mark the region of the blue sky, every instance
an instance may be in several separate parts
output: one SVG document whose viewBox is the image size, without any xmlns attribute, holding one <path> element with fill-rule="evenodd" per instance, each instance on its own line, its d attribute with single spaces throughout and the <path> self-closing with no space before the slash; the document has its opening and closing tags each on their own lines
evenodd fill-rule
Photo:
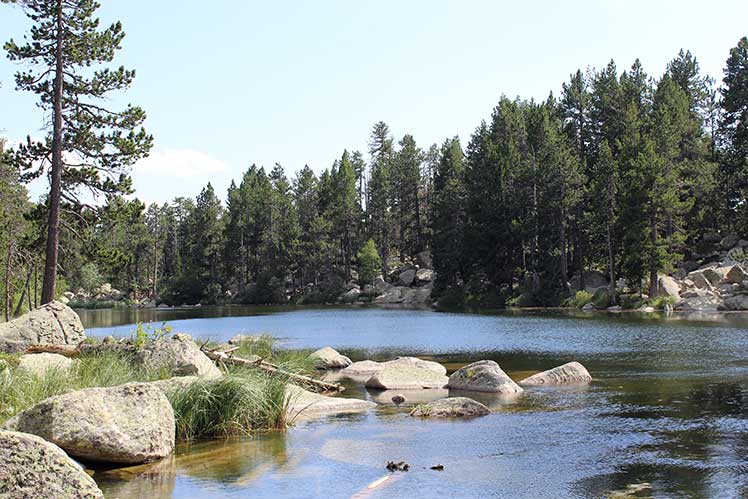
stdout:
<svg viewBox="0 0 748 499">
<path fill-rule="evenodd" d="M 329 166 L 344 148 L 365 150 L 372 123 L 384 119 L 397 137 L 410 132 L 422 148 L 456 134 L 466 141 L 481 119 L 487 118 L 501 95 L 542 98 L 559 89 L 576 68 L 601 67 L 613 58 L 622 70 L 639 57 L 649 75 L 659 76 L 681 47 L 692 50 L 705 73 L 719 78 L 730 48 L 748 33 L 748 1 L 698 1 L 428 1 L 212 1 L 104 1 L 99 12 L 103 25 L 121 19 L 127 36 L 115 62 L 138 70 L 134 86 L 124 94 L 112 97 L 110 105 L 117 107 L 133 101 L 148 112 L 147 128 L 156 138 L 152 157 L 135 166 L 133 174 L 138 195 L 146 201 L 165 201 L 177 196 L 193 196 L 210 180 L 224 197 L 226 187 L 253 162 L 270 168 L 279 161 L 290 175 L 308 163 L 317 172 Z M 42 122 L 33 95 L 14 92 L 12 76 L 18 67 L 3 57 L 0 61 L 0 131 L 12 142 L 28 135 L 39 136 Z M 21 38 L 29 24 L 19 9 L 2 6 L 0 10 L 0 39 Z"/>
</svg>

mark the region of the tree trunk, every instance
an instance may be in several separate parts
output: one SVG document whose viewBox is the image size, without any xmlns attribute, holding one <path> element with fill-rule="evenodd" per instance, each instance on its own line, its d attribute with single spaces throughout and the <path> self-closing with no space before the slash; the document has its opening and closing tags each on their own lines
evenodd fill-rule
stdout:
<svg viewBox="0 0 748 499">
<path fill-rule="evenodd" d="M 22 293 L 15 308 L 13 312 L 13 317 L 19 316 L 23 305 L 24 300 L 25 300 L 28 293 L 29 286 L 32 273 L 31 269 L 29 269 L 24 286 L 22 289 Z"/>
<path fill-rule="evenodd" d="M 566 210 L 562 208 L 562 212 L 560 224 L 560 232 L 559 236 L 560 242 L 560 271 L 562 288 L 565 294 L 569 294 L 568 281 L 567 243 L 566 228 Z"/>
<path fill-rule="evenodd" d="M 615 267 L 615 261 L 613 244 L 612 229 L 614 221 L 613 205 L 614 199 L 613 182 L 613 178 L 611 174 L 608 183 L 608 210 L 606 228 L 606 233 L 609 271 L 609 296 L 615 301 L 616 278 Z"/>
<path fill-rule="evenodd" d="M 11 300 L 10 283 L 12 270 L 13 250 L 14 242 L 12 232 L 10 229 L 8 233 L 9 236 L 6 260 L 6 266 L 4 280 L 4 314 L 6 322 L 11 320 Z"/>
<path fill-rule="evenodd" d="M 54 300 L 56 291 L 57 269 L 59 245 L 59 229 L 62 169 L 62 114 L 63 76 L 63 33 L 62 0 L 57 0 L 57 18 L 56 22 L 57 36 L 55 51 L 56 65 L 53 93 L 53 122 L 52 163 L 50 177 L 51 182 L 49 199 L 44 278 L 41 301 L 44 304 Z"/>
<path fill-rule="evenodd" d="M 650 299 L 656 297 L 658 290 L 658 282 L 656 259 L 656 247 L 657 237 L 656 218 L 653 213 L 650 217 L 650 243 L 651 245 L 649 259 L 649 295 Z"/>
</svg>

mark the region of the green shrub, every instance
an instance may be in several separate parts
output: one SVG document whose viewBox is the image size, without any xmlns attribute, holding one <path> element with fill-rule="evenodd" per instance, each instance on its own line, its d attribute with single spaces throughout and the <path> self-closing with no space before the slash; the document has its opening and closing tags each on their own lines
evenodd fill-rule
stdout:
<svg viewBox="0 0 748 499">
<path fill-rule="evenodd" d="M 580 308 L 584 307 L 588 303 L 593 301 L 594 296 L 593 294 L 583 290 L 575 292 L 577 293 L 574 296 L 567 299 L 565 303 L 566 307 Z"/>
<path fill-rule="evenodd" d="M 357 254 L 357 258 L 359 271 L 359 282 L 363 284 L 372 284 L 375 277 L 381 272 L 382 266 L 382 261 L 373 239 L 369 239 Z"/>
<path fill-rule="evenodd" d="M 658 310 L 664 310 L 666 305 L 674 305 L 675 301 L 672 297 L 668 296 L 658 296 L 648 301 L 648 305 Z"/>
<path fill-rule="evenodd" d="M 604 309 L 611 305 L 611 298 L 608 290 L 603 288 L 598 288 L 595 292 L 592 298 L 592 301 L 595 307 L 599 309 Z"/>
</svg>

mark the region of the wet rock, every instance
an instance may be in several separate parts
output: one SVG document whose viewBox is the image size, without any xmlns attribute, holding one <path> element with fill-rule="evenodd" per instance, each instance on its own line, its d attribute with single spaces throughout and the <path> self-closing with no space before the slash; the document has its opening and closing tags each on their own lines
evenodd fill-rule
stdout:
<svg viewBox="0 0 748 499">
<path fill-rule="evenodd" d="M 447 384 L 448 379 L 445 375 L 436 373 L 432 370 L 415 367 L 404 366 L 389 366 L 382 370 L 372 375 L 365 383 L 365 387 L 385 390 L 396 389 L 419 389 L 442 388 Z"/>
<path fill-rule="evenodd" d="M 109 388 L 89 388 L 49 398 L 15 416 L 5 424 L 5 429 L 35 434 L 59 446 L 73 457 L 93 461 L 116 463 L 142 463 L 165 457 L 173 451 L 175 438 L 175 422 L 173 410 L 168 400 L 158 388 L 145 384 L 132 383 Z"/>
<path fill-rule="evenodd" d="M 451 375 L 447 387 L 451 389 L 508 394 L 509 393 L 518 393 L 523 391 L 499 366 L 496 362 L 489 360 L 483 360 L 465 366 Z"/>
<path fill-rule="evenodd" d="M 303 417 L 308 418 L 340 413 L 354 413 L 366 411 L 377 405 L 375 403 L 358 399 L 327 396 L 305 390 L 297 386 L 288 384 L 286 389 L 287 409 L 287 417 L 291 420 L 298 417 Z"/>
<path fill-rule="evenodd" d="M 352 363 L 351 359 L 341 354 L 331 347 L 325 347 L 310 354 L 310 358 L 314 360 L 316 368 L 324 370 L 329 369 L 345 368 L 351 365 Z"/>
<path fill-rule="evenodd" d="M 135 354 L 135 361 L 146 369 L 157 370 L 169 370 L 174 376 L 191 376 L 216 377 L 221 376 L 221 372 L 215 365 L 200 349 L 190 336 L 185 334 L 176 334 L 171 337 L 160 339 L 146 344 Z"/>
<path fill-rule="evenodd" d="M 410 414 L 410 416 L 417 417 L 432 417 L 439 418 L 462 417 L 475 417 L 490 414 L 490 410 L 483 404 L 467 397 L 453 397 L 440 399 L 423 405 L 417 406 Z"/>
<path fill-rule="evenodd" d="M 73 310 L 62 303 L 57 301 L 52 301 L 12 321 L 0 324 L 0 351 L 20 352 L 32 345 L 45 344 L 66 344 L 77 345 L 85 339 L 86 335 L 79 317 Z"/>
<path fill-rule="evenodd" d="M 103 499 L 103 495 L 92 478 L 59 447 L 37 436 L 31 434 L 0 430 L 0 497 L 9 499 L 18 498 L 91 499 Z"/>
<path fill-rule="evenodd" d="M 519 381 L 518 385 L 525 386 L 558 385 L 585 384 L 592 382 L 592 377 L 584 366 L 577 362 L 571 362 L 546 371 L 541 372 Z"/>
<path fill-rule="evenodd" d="M 18 368 L 26 371 L 37 376 L 43 376 L 49 370 L 57 370 L 62 371 L 70 369 L 73 365 L 73 360 L 67 357 L 61 355 L 50 353 L 38 353 L 36 354 L 30 354 L 22 355 L 19 360 Z"/>
<path fill-rule="evenodd" d="M 427 389 L 418 388 L 412 389 L 372 391 L 369 395 L 372 401 L 382 405 L 390 405 L 395 403 L 393 399 L 402 397 L 405 400 L 399 404 L 407 403 L 412 405 L 425 404 L 441 398 L 445 398 L 449 396 L 449 390 L 445 388 Z"/>
</svg>

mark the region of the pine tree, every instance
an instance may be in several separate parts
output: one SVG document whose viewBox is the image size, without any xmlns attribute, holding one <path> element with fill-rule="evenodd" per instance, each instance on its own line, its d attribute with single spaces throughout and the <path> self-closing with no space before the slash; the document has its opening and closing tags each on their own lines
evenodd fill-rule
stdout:
<svg viewBox="0 0 748 499">
<path fill-rule="evenodd" d="M 400 257 L 403 261 L 406 255 L 412 256 L 423 249 L 423 238 L 419 198 L 420 174 L 423 153 L 417 146 L 414 138 L 410 135 L 405 135 L 399 144 L 401 149 L 395 154 L 391 169 L 393 208 L 397 221 L 396 226 L 398 230 Z"/>
<path fill-rule="evenodd" d="M 25 179 L 38 178 L 49 167 L 50 184 L 45 267 L 42 303 L 55 299 L 57 275 L 60 226 L 60 204 L 64 199 L 77 205 L 76 188 L 82 185 L 94 191 L 112 194 L 131 191 L 131 183 L 126 173 L 129 166 L 149 152 L 153 139 L 140 127 L 145 119 L 145 111 L 132 105 L 119 112 L 109 111 L 98 103 L 111 92 L 130 87 L 136 72 L 122 68 L 90 70 L 98 64 L 111 62 L 124 37 L 121 24 L 117 22 L 102 31 L 98 30 L 99 21 L 93 17 L 100 4 L 92 0 L 18 0 L 19 4 L 34 23 L 28 44 L 19 45 L 11 39 L 4 47 L 11 61 L 26 62 L 31 69 L 16 74 L 17 89 L 39 94 L 41 106 L 51 117 L 52 126 L 46 141 L 33 144 L 30 140 L 15 151 L 14 162 L 25 168 Z"/>
<path fill-rule="evenodd" d="M 392 224 L 390 211 L 392 194 L 391 171 L 393 156 L 393 146 L 389 128 L 384 122 L 379 122 L 374 125 L 369 142 L 369 151 L 371 158 L 371 178 L 369 185 L 367 208 L 370 220 L 370 229 L 372 237 L 375 241 L 383 261 L 383 272 L 387 273 L 390 251 Z"/>
</svg>

